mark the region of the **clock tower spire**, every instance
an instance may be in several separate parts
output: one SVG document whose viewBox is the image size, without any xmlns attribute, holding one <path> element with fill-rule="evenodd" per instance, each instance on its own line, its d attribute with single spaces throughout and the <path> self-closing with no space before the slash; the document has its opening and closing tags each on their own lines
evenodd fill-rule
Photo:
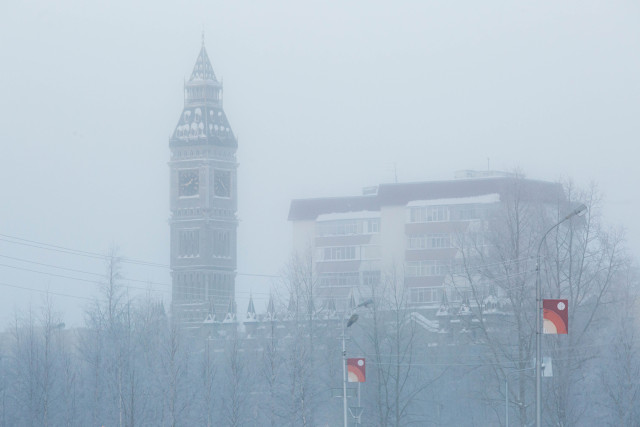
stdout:
<svg viewBox="0 0 640 427">
<path fill-rule="evenodd" d="M 185 100 L 182 113 L 169 142 L 170 152 L 170 258 L 172 281 L 172 313 L 183 327 L 199 327 L 206 318 L 212 305 L 218 313 L 224 311 L 229 300 L 235 296 L 237 217 L 237 165 L 236 156 L 237 142 L 223 109 L 222 96 L 222 84 L 217 79 L 205 48 L 203 34 L 203 43 L 189 80 L 184 84 Z"/>
</svg>

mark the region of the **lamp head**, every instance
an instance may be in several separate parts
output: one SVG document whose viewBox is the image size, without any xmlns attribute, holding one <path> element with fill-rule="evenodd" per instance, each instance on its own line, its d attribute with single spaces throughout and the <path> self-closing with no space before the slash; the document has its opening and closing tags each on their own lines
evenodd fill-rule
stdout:
<svg viewBox="0 0 640 427">
<path fill-rule="evenodd" d="M 354 324 L 358 319 L 359 315 L 354 313 L 349 319 L 346 326 L 348 328 Z"/>
<path fill-rule="evenodd" d="M 357 305 L 357 307 L 366 307 L 370 306 L 374 302 L 372 298 L 370 298 L 366 300 Z"/>
<path fill-rule="evenodd" d="M 576 208 L 573 211 L 567 215 L 565 219 L 568 219 L 574 216 L 581 216 L 585 214 L 587 210 L 587 206 L 583 204 L 581 204 Z"/>
</svg>

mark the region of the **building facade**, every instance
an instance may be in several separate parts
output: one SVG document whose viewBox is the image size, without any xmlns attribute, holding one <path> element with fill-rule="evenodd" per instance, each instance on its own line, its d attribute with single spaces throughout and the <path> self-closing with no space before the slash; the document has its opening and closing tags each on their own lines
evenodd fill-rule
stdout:
<svg viewBox="0 0 640 427">
<path fill-rule="evenodd" d="M 371 288 L 392 275 L 402 284 L 406 301 L 410 306 L 437 309 L 444 300 L 461 302 L 465 297 L 465 292 L 451 283 L 461 255 L 462 241 L 478 246 L 486 245 L 484 241 L 487 221 L 518 186 L 524 197 L 547 203 L 555 203 L 564 197 L 560 184 L 524 179 L 505 172 L 459 171 L 454 180 L 406 183 L 382 184 L 376 187 L 365 188 L 361 196 L 292 200 L 288 219 L 293 223 L 293 247 L 297 253 L 310 253 L 318 290 L 316 294 L 323 304 L 335 303 L 337 307 L 348 307 L 348 300 L 355 294 L 361 298 L 371 292 Z"/>
<path fill-rule="evenodd" d="M 199 326 L 211 311 L 226 312 L 235 295 L 237 223 L 237 163 L 236 158 L 237 142 L 223 108 L 223 86 L 217 79 L 203 43 L 190 77 L 184 86 L 184 108 L 170 141 L 170 261 L 172 281 L 172 312 L 183 326 Z"/>
</svg>

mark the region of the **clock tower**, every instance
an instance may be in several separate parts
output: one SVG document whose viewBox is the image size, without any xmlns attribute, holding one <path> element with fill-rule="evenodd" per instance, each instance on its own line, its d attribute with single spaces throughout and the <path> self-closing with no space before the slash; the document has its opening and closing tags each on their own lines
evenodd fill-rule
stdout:
<svg viewBox="0 0 640 427">
<path fill-rule="evenodd" d="M 235 295 L 237 217 L 237 163 L 236 158 L 237 142 L 223 109 L 222 96 L 222 84 L 217 79 L 203 43 L 191 76 L 184 86 L 184 108 L 170 141 L 170 259 L 172 282 L 172 313 L 183 327 L 200 327 L 212 307 L 216 313 L 225 313 L 230 301 Z"/>
</svg>

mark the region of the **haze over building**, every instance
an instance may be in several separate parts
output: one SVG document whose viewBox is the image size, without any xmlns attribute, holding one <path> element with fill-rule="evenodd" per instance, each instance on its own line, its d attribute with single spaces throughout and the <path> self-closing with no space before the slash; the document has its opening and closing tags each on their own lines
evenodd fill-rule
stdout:
<svg viewBox="0 0 640 427">
<path fill-rule="evenodd" d="M 458 171 L 454 180 L 386 184 L 364 188 L 361 196 L 292 200 L 288 219 L 293 223 L 293 249 L 312 260 L 314 273 L 317 277 L 318 296 L 323 302 L 344 309 L 354 294 L 368 297 L 384 276 L 392 274 L 405 285 L 407 303 L 412 307 L 437 308 L 443 300 L 459 302 L 466 296 L 465 287 L 452 283 L 452 277 L 459 266 L 462 246 L 465 241 L 477 248 L 490 244 L 485 240 L 488 221 L 492 219 L 501 204 L 518 194 L 525 201 L 535 201 L 555 205 L 564 198 L 561 184 L 522 178 L 510 173 L 491 171 Z"/>
</svg>

